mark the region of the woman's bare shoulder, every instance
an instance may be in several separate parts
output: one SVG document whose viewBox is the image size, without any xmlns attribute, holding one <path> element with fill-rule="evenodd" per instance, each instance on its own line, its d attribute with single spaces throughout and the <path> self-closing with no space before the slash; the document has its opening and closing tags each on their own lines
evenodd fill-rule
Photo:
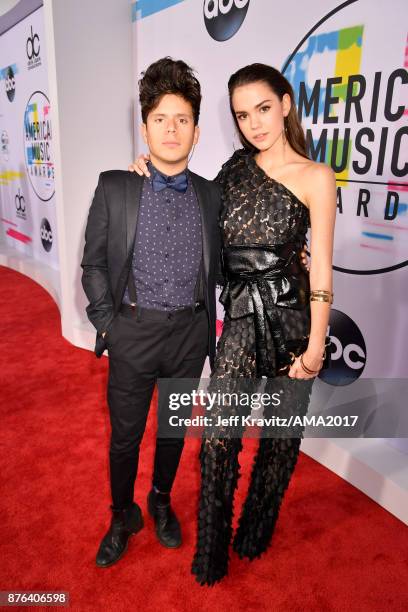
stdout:
<svg viewBox="0 0 408 612">
<path fill-rule="evenodd" d="M 331 167 L 324 163 L 318 162 L 311 160 L 306 160 L 305 163 L 303 171 L 304 171 L 307 178 L 313 180 L 320 182 L 331 182 L 335 181 L 335 174 Z"/>
<path fill-rule="evenodd" d="M 326 164 L 309 160 L 305 166 L 303 175 L 306 201 L 309 207 L 323 203 L 326 208 L 328 201 L 332 202 L 334 207 L 336 200 L 336 176 L 331 167 Z"/>
</svg>

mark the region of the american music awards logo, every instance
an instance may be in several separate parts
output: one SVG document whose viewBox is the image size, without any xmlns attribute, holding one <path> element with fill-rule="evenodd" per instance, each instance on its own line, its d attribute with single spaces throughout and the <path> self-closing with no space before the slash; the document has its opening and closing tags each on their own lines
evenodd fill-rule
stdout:
<svg viewBox="0 0 408 612">
<path fill-rule="evenodd" d="M 32 187 L 37 196 L 43 201 L 49 201 L 54 194 L 54 165 L 52 145 L 52 132 L 51 109 L 50 102 L 47 96 L 41 91 L 35 91 L 30 97 L 27 103 L 24 115 L 24 146 L 27 175 L 30 181 Z"/>
<path fill-rule="evenodd" d="M 389 272 L 408 264 L 408 109 L 408 44 L 406 23 L 395 14 L 387 0 L 377 0 L 375 6 L 368 0 L 350 0 L 321 19 L 305 36 L 286 61 L 282 70 L 294 88 L 302 123 L 306 131 L 309 153 L 312 159 L 329 164 L 335 170 L 337 179 L 337 212 L 334 253 L 334 270 L 352 274 L 373 274 Z M 387 38 L 387 32 L 392 32 L 392 38 Z M 378 42 L 384 35 L 384 45 Z"/>
</svg>

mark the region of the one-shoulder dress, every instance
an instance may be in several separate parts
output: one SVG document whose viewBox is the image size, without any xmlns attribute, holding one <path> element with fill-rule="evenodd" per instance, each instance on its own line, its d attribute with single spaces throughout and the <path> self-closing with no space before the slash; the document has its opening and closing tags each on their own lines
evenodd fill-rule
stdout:
<svg viewBox="0 0 408 612">
<path fill-rule="evenodd" d="M 306 242 L 306 236 L 310 221 L 308 208 L 284 185 L 268 176 L 257 164 L 253 154 L 242 150 L 237 152 L 223 166 L 216 180 L 220 185 L 223 203 L 220 221 L 223 243 L 223 267 L 225 282 L 220 300 L 226 309 L 222 334 L 218 343 L 214 369 L 211 375 L 210 388 L 232 392 L 243 387 L 244 381 L 283 380 L 283 376 L 277 377 L 281 367 L 290 362 L 288 343 L 308 336 L 310 329 L 309 278 L 300 261 L 299 254 Z M 242 448 L 242 429 L 229 426 L 224 428 L 211 427 L 204 432 L 200 455 L 201 479 L 196 550 L 191 570 L 199 583 L 212 585 L 228 573 L 229 548 L 232 537 L 233 499 L 239 476 L 239 453 Z M 270 543 L 282 500 L 297 461 L 303 428 L 296 437 L 262 434 L 252 470 L 250 485 L 233 540 L 233 549 L 242 557 L 253 559 L 265 551 Z M 313 380 L 304 380 L 301 392 L 298 387 L 290 387 L 280 411 L 287 409 L 303 415 L 307 412 Z M 237 413 L 237 406 L 214 406 L 211 414 L 215 418 Z"/>
</svg>

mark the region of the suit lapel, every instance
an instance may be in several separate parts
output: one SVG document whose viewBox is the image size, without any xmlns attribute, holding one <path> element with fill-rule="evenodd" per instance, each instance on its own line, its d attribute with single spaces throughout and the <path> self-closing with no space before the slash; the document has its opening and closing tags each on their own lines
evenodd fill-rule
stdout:
<svg viewBox="0 0 408 612">
<path fill-rule="evenodd" d="M 125 205 L 126 211 L 126 261 L 131 255 L 135 237 L 139 208 L 143 185 L 144 177 L 141 177 L 135 173 L 130 173 L 129 171 L 126 181 Z"/>
<path fill-rule="evenodd" d="M 202 237 L 203 260 L 204 268 L 204 277 L 208 279 L 210 267 L 210 237 L 211 231 L 208 213 L 208 193 L 206 187 L 205 189 L 199 176 L 189 170 L 189 175 L 191 179 L 197 198 L 201 215 Z"/>
</svg>

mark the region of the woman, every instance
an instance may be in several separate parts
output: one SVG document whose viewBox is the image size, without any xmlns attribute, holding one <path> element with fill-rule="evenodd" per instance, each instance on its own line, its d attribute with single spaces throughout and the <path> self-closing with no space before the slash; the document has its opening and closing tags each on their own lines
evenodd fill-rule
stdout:
<svg viewBox="0 0 408 612">
<path fill-rule="evenodd" d="M 221 299 L 227 312 L 209 387 L 230 392 L 242 388 L 242 382 L 268 377 L 269 390 L 279 380 L 279 387 L 285 387 L 284 399 L 279 409 L 280 414 L 293 413 L 304 415 L 307 410 L 313 381 L 322 367 L 332 293 L 332 257 L 336 202 L 335 176 L 331 169 L 308 159 L 304 135 L 296 111 L 292 87 L 278 70 L 263 64 L 253 64 L 240 69 L 228 81 L 230 108 L 244 149 L 236 152 L 223 166 L 216 179 L 222 190 L 223 210 L 220 221 L 223 235 L 223 257 L 226 280 Z M 238 456 L 241 449 L 241 429 L 229 426 L 205 431 L 200 454 L 202 482 L 200 495 L 197 548 L 191 569 L 199 583 L 211 585 L 227 574 L 229 547 L 232 535 L 233 498 L 239 476 Z M 266 550 L 270 542 L 284 495 L 297 461 L 303 428 L 295 437 L 277 437 L 276 432 L 263 432 L 252 472 L 250 485 L 233 542 L 233 549 L 242 557 L 253 559 Z M 300 264 L 299 256 L 309 225 L 311 229 L 311 262 L 309 275 Z M 236 405 L 215 406 L 212 412 L 214 417 L 242 413 Z"/>
</svg>

